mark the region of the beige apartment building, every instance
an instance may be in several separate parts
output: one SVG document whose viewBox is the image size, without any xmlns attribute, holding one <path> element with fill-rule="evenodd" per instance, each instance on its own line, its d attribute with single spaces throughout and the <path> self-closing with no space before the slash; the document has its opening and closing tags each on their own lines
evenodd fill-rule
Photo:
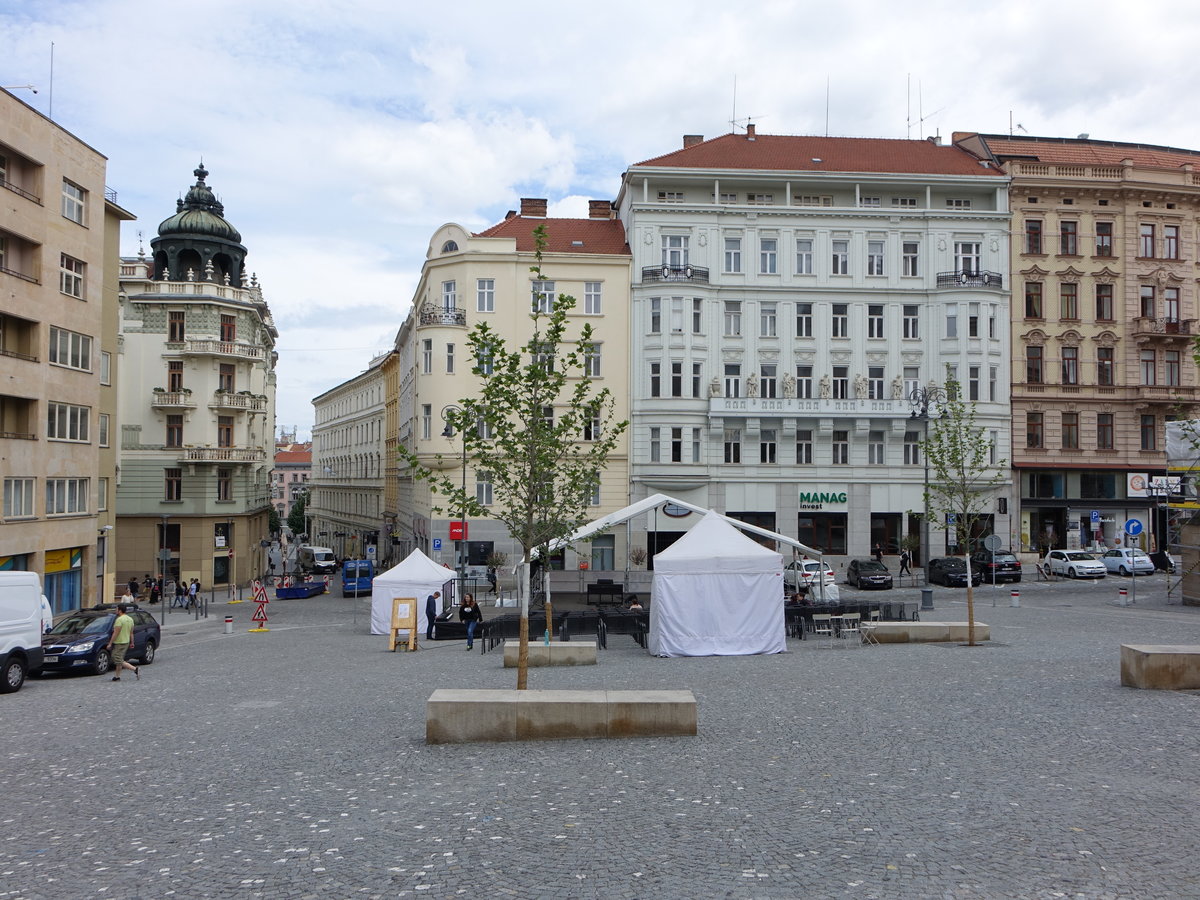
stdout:
<svg viewBox="0 0 1200 900">
<path fill-rule="evenodd" d="M 585 321 L 594 327 L 594 349 L 588 361 L 589 373 L 616 398 L 615 422 L 628 420 L 630 255 L 621 223 L 615 218 L 609 201 L 591 201 L 589 219 L 548 218 L 545 199 L 526 199 L 500 223 L 476 235 L 456 224 L 445 224 L 433 234 L 409 316 L 398 331 L 396 348 L 398 359 L 397 440 L 415 450 L 424 462 L 463 482 L 484 507 L 493 503 L 492 486 L 486 475 L 462 461 L 460 437 L 445 435 L 447 410 L 476 389 L 467 335 L 478 323 L 486 322 L 512 349 L 529 341 L 531 301 L 566 293 L 577 299 L 568 328 L 568 340 L 576 338 Z M 392 538 L 402 549 L 418 548 L 451 568 L 464 558 L 470 573 L 480 577 L 493 550 L 519 559 L 520 549 L 502 524 L 490 518 L 468 521 L 465 547 L 451 538 L 450 523 L 460 516 L 433 509 L 445 502 L 431 494 L 427 481 L 411 482 L 401 471 L 398 481 L 398 513 Z M 606 571 L 625 566 L 624 531 L 595 537 L 588 546 L 566 551 L 554 560 L 554 567 L 577 568 L 582 560 L 594 570 Z M 598 517 L 628 504 L 628 449 L 624 439 L 609 458 L 593 508 Z M 539 280 L 529 269 L 536 263 L 534 229 L 544 224 L 548 239 Z"/>
<path fill-rule="evenodd" d="M 0 89 L 0 290 L 0 471 L 3 475 L 3 507 L 0 516 L 0 569 L 37 571 L 56 612 L 94 605 L 113 593 L 112 502 L 115 485 L 116 274 L 120 223 L 135 218 L 116 204 L 116 195 L 105 188 L 106 157 L 12 95 Z"/>
<path fill-rule="evenodd" d="M 1200 218 L 1200 151 L 1101 140 L 955 133 L 955 144 L 999 165 L 1011 176 L 1012 240 L 1012 349 L 1013 465 L 1020 484 L 1020 531 L 1023 550 L 1117 545 L 1127 520 L 1136 519 L 1144 526 L 1139 546 L 1152 550 L 1165 545 L 1166 462 L 1165 423 L 1195 415 L 1199 383 L 1194 355 L 1197 315 L 1198 222 Z"/>
</svg>

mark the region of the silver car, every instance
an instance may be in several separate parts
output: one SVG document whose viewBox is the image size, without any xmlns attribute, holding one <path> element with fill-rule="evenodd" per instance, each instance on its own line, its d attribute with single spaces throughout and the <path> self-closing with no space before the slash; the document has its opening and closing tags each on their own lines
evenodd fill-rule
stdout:
<svg viewBox="0 0 1200 900">
<path fill-rule="evenodd" d="M 1149 555 L 1140 549 L 1132 548 L 1117 548 L 1108 551 L 1102 555 L 1101 559 L 1109 573 L 1114 573 L 1124 576 L 1132 574 L 1154 574 L 1155 566 Z"/>
<path fill-rule="evenodd" d="M 1106 576 L 1107 570 L 1106 566 L 1092 554 L 1084 551 L 1052 550 L 1047 556 L 1047 563 L 1052 574 L 1063 575 L 1071 578 L 1088 577 L 1102 578 Z"/>
</svg>

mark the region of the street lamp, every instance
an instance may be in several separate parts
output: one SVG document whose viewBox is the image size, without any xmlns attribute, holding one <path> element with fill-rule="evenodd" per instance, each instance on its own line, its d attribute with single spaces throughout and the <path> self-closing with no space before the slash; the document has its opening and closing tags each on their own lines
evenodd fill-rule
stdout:
<svg viewBox="0 0 1200 900">
<path fill-rule="evenodd" d="M 466 429 L 464 424 L 462 430 L 462 502 L 460 513 L 461 538 L 458 544 L 458 566 L 459 590 L 460 596 L 465 590 L 465 585 L 467 562 L 467 523 L 466 500 L 466 480 L 467 460 Z M 451 440 L 455 435 L 455 430 L 451 421 L 451 417 L 456 414 L 461 416 L 463 409 L 455 404 L 447 404 L 441 411 L 441 416 L 446 424 L 441 435 Z"/>
<path fill-rule="evenodd" d="M 927 386 L 917 386 L 910 393 L 908 399 L 911 409 L 910 419 L 921 420 L 924 424 L 924 439 L 927 444 L 930 415 L 935 418 L 941 415 L 935 408 L 946 401 L 947 395 L 944 390 L 932 384 Z M 929 585 L 928 565 L 931 554 L 928 496 L 929 478 L 929 465 L 927 447 L 921 449 L 924 465 L 924 479 L 922 528 L 923 532 L 921 548 L 925 584 Z"/>
</svg>

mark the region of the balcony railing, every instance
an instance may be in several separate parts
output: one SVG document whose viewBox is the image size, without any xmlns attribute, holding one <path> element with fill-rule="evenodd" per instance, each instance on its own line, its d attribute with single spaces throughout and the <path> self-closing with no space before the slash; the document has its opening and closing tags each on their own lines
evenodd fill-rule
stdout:
<svg viewBox="0 0 1200 900">
<path fill-rule="evenodd" d="M 0 431 L 0 439 L 36 440 L 36 435 L 33 433 Z"/>
<path fill-rule="evenodd" d="M 256 463 L 265 459 L 265 454 L 262 449 L 254 448 L 185 448 L 180 458 L 185 462 L 217 462 L 240 463 Z"/>
<path fill-rule="evenodd" d="M 679 266 L 662 265 L 660 266 L 642 267 L 642 282 L 682 282 L 709 283 L 709 270 L 705 267 L 689 265 Z"/>
<path fill-rule="evenodd" d="M 255 345 L 233 341 L 223 341 L 212 339 L 195 339 L 176 343 L 175 346 L 180 348 L 186 353 L 223 356 L 228 356 L 258 360 L 263 358 L 263 348 Z"/>
<path fill-rule="evenodd" d="M 1192 336 L 1194 320 L 1190 319 L 1143 317 L 1134 317 L 1133 322 L 1133 335 L 1178 336 L 1186 338 Z"/>
<path fill-rule="evenodd" d="M 156 391 L 152 393 L 151 408 L 190 408 L 196 405 L 189 392 L 181 391 Z"/>
<path fill-rule="evenodd" d="M 0 175 L 0 186 L 41 206 L 41 198 L 34 194 L 21 188 Z"/>
<path fill-rule="evenodd" d="M 209 408 L 216 408 L 253 411 L 258 412 L 265 411 L 267 401 L 263 398 L 245 394 L 215 393 L 208 403 Z"/>
<path fill-rule="evenodd" d="M 937 273 L 937 287 L 983 287 L 999 289 L 1003 288 L 1003 274 L 987 271 L 964 271 Z"/>
<path fill-rule="evenodd" d="M 35 277 L 13 269 L 0 265 L 0 272 L 4 273 L 33 284 L 40 284 L 39 279 Z"/>
<path fill-rule="evenodd" d="M 8 357 L 27 361 L 35 363 L 39 361 L 37 356 L 27 354 L 12 350 L 0 349 L 0 356 Z"/>
<path fill-rule="evenodd" d="M 419 312 L 419 325 L 423 326 L 436 325 L 466 326 L 466 310 L 462 308 L 449 308 L 432 304 L 426 304 Z"/>
</svg>

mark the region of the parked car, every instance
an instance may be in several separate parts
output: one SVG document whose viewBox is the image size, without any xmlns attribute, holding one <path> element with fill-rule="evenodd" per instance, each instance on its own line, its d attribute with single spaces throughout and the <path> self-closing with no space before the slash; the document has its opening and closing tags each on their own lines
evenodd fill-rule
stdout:
<svg viewBox="0 0 1200 900">
<path fill-rule="evenodd" d="M 118 612 L 112 607 L 76 610 L 58 622 L 42 639 L 44 655 L 43 672 L 60 672 L 82 670 L 101 675 L 109 671 L 112 665 L 111 654 L 107 647 Z M 126 655 L 130 659 L 139 660 L 142 665 L 152 664 L 161 641 L 160 626 L 148 612 L 138 608 L 127 610 L 134 622 L 132 644 Z"/>
<path fill-rule="evenodd" d="M 42 592 L 39 573 L 22 571 L 0 571 L 0 694 L 18 691 L 24 684 L 27 674 L 39 672 L 43 666 L 42 634 L 54 619 L 49 604 Z"/>
<path fill-rule="evenodd" d="M 818 574 L 821 570 L 821 564 L 819 560 L 803 559 L 792 561 L 785 566 L 784 573 L 784 583 L 787 590 L 796 591 L 803 585 L 810 588 L 818 578 Z M 826 563 L 824 569 L 824 583 L 829 586 L 837 582 L 833 569 Z"/>
<path fill-rule="evenodd" d="M 928 580 L 932 583 L 942 584 L 948 586 L 958 586 L 965 587 L 967 583 L 967 564 L 962 558 L 954 557 L 943 557 L 929 560 L 927 566 Z M 977 569 L 973 568 L 971 572 L 971 582 L 974 587 L 982 583 L 982 573 Z"/>
<path fill-rule="evenodd" d="M 1103 578 L 1107 573 L 1106 566 L 1091 553 L 1083 551 L 1053 550 L 1047 554 L 1046 562 L 1051 573 L 1057 575 L 1064 575 L 1071 578 L 1086 577 L 1092 577 Z"/>
<path fill-rule="evenodd" d="M 971 569 L 979 569 L 983 575 L 983 581 L 993 584 L 1004 582 L 1011 582 L 1016 583 L 1022 581 L 1022 566 L 1015 554 L 1008 550 L 993 552 L 985 550 L 975 552 L 971 557 Z"/>
<path fill-rule="evenodd" d="M 1156 568 L 1155 563 L 1146 552 L 1135 548 L 1116 548 L 1108 551 L 1102 555 L 1101 559 L 1107 572 L 1126 576 L 1132 574 L 1153 574 Z"/>
<path fill-rule="evenodd" d="M 852 559 L 848 565 L 846 577 L 847 583 L 858 588 L 870 588 L 889 589 L 893 587 L 893 577 L 885 566 L 873 559 Z"/>
</svg>

